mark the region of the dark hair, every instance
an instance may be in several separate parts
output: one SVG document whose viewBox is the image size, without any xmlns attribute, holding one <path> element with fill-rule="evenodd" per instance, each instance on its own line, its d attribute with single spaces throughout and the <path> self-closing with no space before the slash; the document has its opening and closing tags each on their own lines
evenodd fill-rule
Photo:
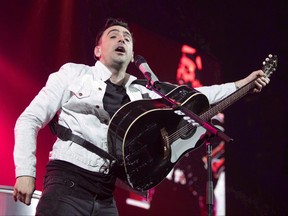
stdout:
<svg viewBox="0 0 288 216">
<path fill-rule="evenodd" d="M 117 18 L 108 18 L 104 26 L 99 32 L 96 37 L 95 44 L 96 46 L 99 45 L 99 42 L 105 30 L 112 26 L 117 26 L 115 25 L 121 26 L 125 28 L 129 31 L 130 31 L 129 27 L 127 21 L 126 23 L 123 19 Z"/>
</svg>

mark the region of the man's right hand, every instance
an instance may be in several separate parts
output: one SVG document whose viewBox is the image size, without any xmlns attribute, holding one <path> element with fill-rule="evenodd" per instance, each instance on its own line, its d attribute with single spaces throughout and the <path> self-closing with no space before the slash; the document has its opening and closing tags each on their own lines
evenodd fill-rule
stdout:
<svg viewBox="0 0 288 216">
<path fill-rule="evenodd" d="M 31 204 L 31 200 L 33 193 L 35 189 L 35 178 L 31 176 L 21 176 L 17 178 L 16 181 L 14 188 L 13 195 L 14 201 L 20 200 L 18 201 L 25 203 L 23 204 L 29 205 Z"/>
</svg>

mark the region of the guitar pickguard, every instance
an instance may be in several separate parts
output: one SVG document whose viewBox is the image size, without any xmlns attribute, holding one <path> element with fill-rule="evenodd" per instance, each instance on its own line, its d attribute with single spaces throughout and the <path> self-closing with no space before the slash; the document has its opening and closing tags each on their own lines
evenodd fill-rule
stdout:
<svg viewBox="0 0 288 216">
<path fill-rule="evenodd" d="M 178 139 L 174 142 L 172 143 L 171 148 L 171 160 L 170 158 L 171 163 L 176 163 L 179 159 L 181 157 L 187 152 L 197 147 L 197 144 L 203 134 L 205 134 L 206 130 L 206 129 L 200 126 L 199 126 L 194 129 L 195 131 L 193 135 L 194 136 L 189 139 Z"/>
</svg>

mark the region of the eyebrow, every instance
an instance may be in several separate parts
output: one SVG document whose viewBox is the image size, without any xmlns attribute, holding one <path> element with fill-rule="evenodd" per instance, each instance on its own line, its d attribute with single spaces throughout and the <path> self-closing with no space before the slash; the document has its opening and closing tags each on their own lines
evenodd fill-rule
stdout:
<svg viewBox="0 0 288 216">
<path fill-rule="evenodd" d="M 116 32 L 120 33 L 120 30 L 116 29 L 111 29 L 108 33 L 107 31 L 107 35 L 108 35 L 112 32 Z M 132 38 L 131 34 L 127 31 L 122 32 L 125 34 L 123 35 L 127 35 L 131 38 Z"/>
</svg>

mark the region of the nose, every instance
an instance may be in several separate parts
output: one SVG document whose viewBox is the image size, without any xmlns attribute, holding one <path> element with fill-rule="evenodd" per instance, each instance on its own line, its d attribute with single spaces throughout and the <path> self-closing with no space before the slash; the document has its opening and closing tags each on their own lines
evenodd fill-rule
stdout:
<svg viewBox="0 0 288 216">
<path fill-rule="evenodd" d="M 121 42 L 125 43 L 124 36 L 125 35 L 119 34 L 118 38 L 119 42 Z"/>
</svg>

